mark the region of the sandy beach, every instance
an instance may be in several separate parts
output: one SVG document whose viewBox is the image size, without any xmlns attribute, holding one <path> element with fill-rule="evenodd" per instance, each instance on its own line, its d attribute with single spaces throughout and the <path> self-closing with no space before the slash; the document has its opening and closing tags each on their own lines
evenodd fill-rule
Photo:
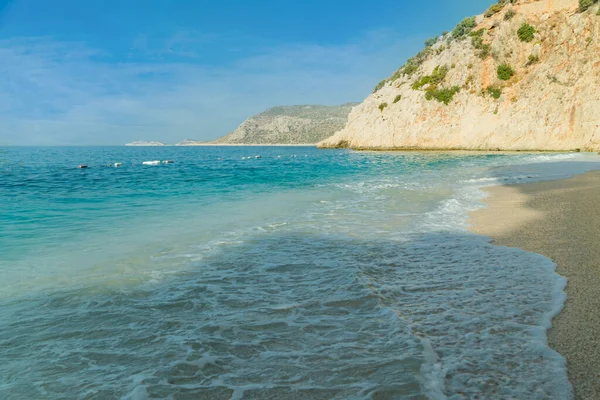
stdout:
<svg viewBox="0 0 600 400">
<path fill-rule="evenodd" d="M 591 172 L 565 180 L 495 187 L 488 189 L 490 195 L 487 199 L 488 208 L 475 211 L 471 215 L 472 230 L 477 233 L 490 236 L 496 245 L 515 247 L 547 256 L 556 263 L 558 273 L 568 278 L 567 301 L 563 310 L 553 321 L 553 326 L 548 335 L 549 345 L 566 358 L 569 377 L 574 389 L 575 399 L 600 400 L 600 211 L 600 172 Z"/>
</svg>

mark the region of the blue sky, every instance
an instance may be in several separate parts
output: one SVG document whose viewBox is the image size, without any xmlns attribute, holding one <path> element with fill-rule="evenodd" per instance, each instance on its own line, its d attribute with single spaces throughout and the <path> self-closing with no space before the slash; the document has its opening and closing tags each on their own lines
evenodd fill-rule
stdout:
<svg viewBox="0 0 600 400">
<path fill-rule="evenodd" d="M 362 100 L 380 80 L 388 76 L 408 58 L 423 47 L 423 40 L 452 28 L 463 17 L 483 12 L 492 1 L 484 0 L 377 1 L 331 0 L 262 1 L 148 0 L 0 0 L 0 145 L 111 145 L 136 140 L 158 140 L 172 144 L 185 138 L 211 140 L 232 131 L 247 117 L 275 105 L 310 104 L 337 104 Z"/>
</svg>

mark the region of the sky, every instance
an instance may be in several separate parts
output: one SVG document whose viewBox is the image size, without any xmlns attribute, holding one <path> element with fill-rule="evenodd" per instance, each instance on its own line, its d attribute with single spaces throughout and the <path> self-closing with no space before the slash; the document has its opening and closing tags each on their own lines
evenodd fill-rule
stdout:
<svg viewBox="0 0 600 400">
<path fill-rule="evenodd" d="M 211 0 L 0 0 L 0 145 L 119 145 L 136 140 L 155 140 L 173 144 L 184 139 L 211 140 L 229 133 L 250 116 L 277 105 L 320 104 L 331 105 L 362 101 L 379 81 L 389 76 L 409 58 L 421 49 L 426 39 L 452 29 L 463 17 L 482 13 L 492 0 L 430 0 L 426 2 L 399 0 Z"/>
</svg>

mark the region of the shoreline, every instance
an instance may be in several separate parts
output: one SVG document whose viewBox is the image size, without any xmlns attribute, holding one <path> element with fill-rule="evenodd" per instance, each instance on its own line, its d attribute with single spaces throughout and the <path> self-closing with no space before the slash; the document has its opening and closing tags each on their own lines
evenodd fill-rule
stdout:
<svg viewBox="0 0 600 400">
<path fill-rule="evenodd" d="M 566 359 L 568 376 L 574 391 L 574 400 L 591 400 L 600 399 L 600 213 L 596 212 L 600 195 L 600 171 L 592 171 L 568 179 L 492 187 L 484 190 L 489 194 L 485 201 L 488 207 L 470 212 L 471 231 L 491 238 L 494 245 L 518 248 L 543 255 L 549 258 L 557 265 L 556 272 L 568 279 L 566 290 L 567 299 L 562 310 L 552 321 L 552 327 L 547 333 L 548 345 Z"/>
</svg>

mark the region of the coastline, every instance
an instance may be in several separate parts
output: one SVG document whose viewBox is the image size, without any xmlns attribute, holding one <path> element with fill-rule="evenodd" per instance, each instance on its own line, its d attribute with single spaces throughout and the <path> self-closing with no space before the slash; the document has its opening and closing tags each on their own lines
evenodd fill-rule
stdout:
<svg viewBox="0 0 600 400">
<path fill-rule="evenodd" d="M 563 180 L 500 186 L 485 189 L 490 196 L 486 199 L 487 207 L 470 213 L 471 230 L 476 233 L 491 237 L 495 245 L 514 247 L 546 256 L 557 264 L 557 272 L 569 280 L 566 288 L 567 300 L 561 313 L 553 319 L 548 335 L 549 346 L 566 358 L 569 379 L 573 387 L 575 400 L 600 399 L 600 214 L 596 212 L 600 195 L 600 171 L 594 171 Z"/>
<path fill-rule="evenodd" d="M 126 144 L 123 146 L 132 147 L 315 147 L 317 144 L 238 144 L 216 143 L 199 143 L 197 144 L 174 144 L 152 145 L 138 145 Z"/>
<path fill-rule="evenodd" d="M 249 147 L 315 147 L 317 144 L 242 144 L 220 143 L 201 143 L 197 144 L 190 144 L 180 145 L 176 144 L 172 146 L 185 147 L 194 147 L 201 146 L 212 147 Z"/>
</svg>

